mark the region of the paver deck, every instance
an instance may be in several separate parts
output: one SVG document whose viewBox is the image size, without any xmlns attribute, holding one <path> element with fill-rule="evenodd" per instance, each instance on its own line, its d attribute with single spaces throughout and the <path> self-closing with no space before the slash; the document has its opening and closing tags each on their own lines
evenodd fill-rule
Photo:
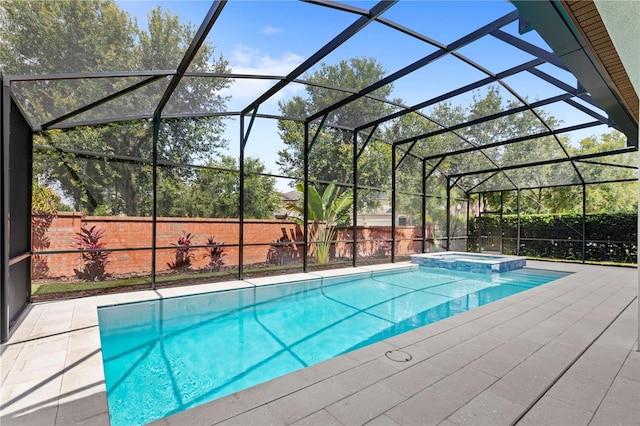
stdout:
<svg viewBox="0 0 640 426">
<path fill-rule="evenodd" d="M 529 261 L 527 266 L 575 272 L 566 277 L 273 380 L 161 420 L 156 425 L 254 424 L 297 425 L 385 425 L 546 424 L 637 425 L 640 418 L 640 354 L 637 350 L 638 304 L 638 278 L 637 269 Z M 226 288 L 266 284 L 268 279 L 102 296 L 32 305 L 8 344 L 3 345 L 1 359 L 1 425 L 38 425 L 109 424 L 96 310 L 97 306 Z M 411 355 L 409 362 L 397 362 L 387 357 L 387 351 L 402 351 Z M 321 273 L 325 276 L 343 271 Z"/>
</svg>

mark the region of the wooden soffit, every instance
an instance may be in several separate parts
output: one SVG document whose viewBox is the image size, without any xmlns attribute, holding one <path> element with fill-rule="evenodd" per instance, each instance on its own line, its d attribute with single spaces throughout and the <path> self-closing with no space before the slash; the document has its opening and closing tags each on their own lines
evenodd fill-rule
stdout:
<svg viewBox="0 0 640 426">
<path fill-rule="evenodd" d="M 629 145 L 637 146 L 638 140 L 639 100 L 625 69 L 593 0 L 541 0 L 537 1 L 523 0 L 511 0 L 522 15 L 536 30 L 568 69 L 597 102 L 600 108 L 606 112 L 614 125 L 627 136 Z"/>
<path fill-rule="evenodd" d="M 638 96 L 626 71 L 593 0 L 573 0 L 560 2 L 582 36 L 602 69 L 606 71 L 605 75 L 615 89 L 621 101 L 631 113 L 637 125 L 640 114 L 640 104 Z"/>
</svg>

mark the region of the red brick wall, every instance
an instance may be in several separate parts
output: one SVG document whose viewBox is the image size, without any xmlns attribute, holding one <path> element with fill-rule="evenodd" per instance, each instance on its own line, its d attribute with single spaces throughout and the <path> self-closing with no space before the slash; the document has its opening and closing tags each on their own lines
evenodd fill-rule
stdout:
<svg viewBox="0 0 640 426">
<path fill-rule="evenodd" d="M 84 222 L 89 227 L 95 226 L 105 230 L 104 241 L 109 249 L 122 248 L 150 248 L 152 243 L 152 220 L 147 217 L 82 217 L 82 213 L 70 212 L 60 212 L 52 222 L 45 234 L 48 246 L 43 250 L 71 250 L 76 248 L 73 243 L 73 239 Z M 157 251 L 156 262 L 158 271 L 169 270 L 167 264 L 175 259 L 175 250 L 171 244 L 175 244 L 183 231 L 193 234 L 191 245 L 206 245 L 208 236 L 214 236 L 214 241 L 237 245 L 239 241 L 239 225 L 237 219 L 163 218 L 157 218 L 157 247 L 170 247 Z M 303 242 L 303 235 L 300 227 L 291 222 L 282 220 L 266 220 L 246 219 L 244 230 L 244 265 L 266 262 L 270 245 L 252 246 L 249 244 L 270 243 L 286 236 L 291 241 Z M 120 274 L 134 272 L 151 272 L 151 250 L 113 252 L 107 267 L 107 273 Z M 67 253 L 43 256 L 47 266 L 49 277 L 70 277 L 75 275 L 73 269 L 81 268 L 82 262 L 79 253 Z M 358 227 L 358 239 L 391 239 L 391 227 Z M 398 255 L 420 252 L 420 242 L 402 241 L 398 243 Z M 397 227 L 397 238 L 420 238 L 420 227 Z M 376 254 L 379 243 L 369 242 L 359 244 L 359 256 L 370 256 Z M 238 265 L 238 247 L 225 247 L 225 265 Z M 205 248 L 195 250 L 196 254 L 192 262 L 194 268 L 204 267 L 208 264 Z M 335 243 L 334 256 L 347 257 L 351 255 L 351 243 Z M 352 228 L 338 231 L 337 239 L 351 239 Z M 297 246 L 293 256 L 301 258 L 301 246 Z"/>
</svg>

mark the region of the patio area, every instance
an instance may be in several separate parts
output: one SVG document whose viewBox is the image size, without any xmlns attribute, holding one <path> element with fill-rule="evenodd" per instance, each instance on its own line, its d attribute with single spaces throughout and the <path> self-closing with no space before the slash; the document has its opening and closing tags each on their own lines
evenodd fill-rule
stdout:
<svg viewBox="0 0 640 426">
<path fill-rule="evenodd" d="M 529 261 L 527 267 L 574 272 L 563 278 L 279 378 L 156 422 L 160 425 L 249 424 L 346 424 L 424 425 L 503 424 L 636 424 L 640 414 L 640 353 L 638 349 L 638 281 L 636 268 L 613 267 Z M 289 276 L 101 296 L 31 305 L 11 339 L 2 346 L 2 425 L 34 425 L 109 424 L 96 306 L 257 285 L 312 276 L 341 274 L 355 271 L 349 269 Z M 386 356 L 386 352 L 400 350 L 410 355 L 410 362 L 396 362 Z M 370 268 L 406 266 L 401 263 Z"/>
</svg>

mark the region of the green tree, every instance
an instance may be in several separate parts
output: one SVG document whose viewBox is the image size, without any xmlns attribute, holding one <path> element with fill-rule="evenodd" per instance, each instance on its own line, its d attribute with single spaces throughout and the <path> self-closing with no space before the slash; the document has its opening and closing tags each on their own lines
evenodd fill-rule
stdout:
<svg viewBox="0 0 640 426">
<path fill-rule="evenodd" d="M 252 157 L 246 157 L 244 168 L 245 172 L 244 191 L 244 207 L 243 214 L 245 218 L 263 218 L 270 219 L 274 218 L 274 213 L 280 204 L 281 200 L 279 195 L 275 189 L 276 180 L 272 177 L 259 175 L 266 172 L 265 166 L 258 158 Z"/>
<path fill-rule="evenodd" d="M 406 154 L 411 147 L 410 153 L 420 156 L 430 155 L 438 149 L 430 142 L 428 148 L 420 141 L 412 147 L 409 143 L 396 148 L 396 213 L 410 215 L 414 223 L 420 223 L 422 214 L 422 198 L 417 196 L 405 193 L 421 193 L 423 189 L 422 174 L 422 161 L 411 155 Z M 436 130 L 437 126 L 434 122 L 415 113 L 408 113 L 394 120 L 385 128 L 383 135 L 384 139 L 392 142 L 409 138 Z M 440 188 L 428 188 L 427 193 L 440 192 Z M 439 142 L 440 138 L 436 137 L 434 141 Z M 391 167 L 391 156 L 388 160 Z"/>
<path fill-rule="evenodd" d="M 345 221 L 348 217 L 353 200 L 353 194 L 351 190 L 347 190 L 338 195 L 336 184 L 331 183 L 324 190 L 322 195 L 310 184 L 308 188 L 308 201 L 307 206 L 309 222 L 309 240 L 313 245 L 313 250 L 318 264 L 326 264 L 329 260 L 331 246 L 335 238 L 337 224 Z M 303 220 L 304 208 L 302 204 L 290 202 L 286 206 L 287 210 L 293 214 L 294 219 L 300 222 Z M 297 191 L 304 192 L 304 184 L 300 183 L 297 186 Z"/>
<path fill-rule="evenodd" d="M 120 9 L 113 1 L 74 1 L 66 0 L 51 2 L 28 0 L 9 0 L 0 4 L 0 21 L 4 36 L 0 40 L 0 65 L 5 73 L 41 74 L 45 72 L 83 72 L 94 71 L 98 65 L 105 71 L 122 70 L 124 65 L 128 62 L 134 47 L 134 26 L 128 14 Z"/>
<path fill-rule="evenodd" d="M 478 147 L 488 144 L 546 131 L 547 127 L 530 110 L 487 121 L 459 129 L 454 133 L 446 133 L 427 140 L 418 145 L 421 149 L 419 153 L 430 156 L 442 153 L 448 155 L 439 165 L 439 169 L 445 174 L 473 173 L 461 178 L 458 182 L 462 188 L 470 188 L 480 184 L 477 189 L 489 191 L 529 186 L 543 187 L 558 182 L 570 182 L 578 177 L 571 167 L 543 166 L 510 170 L 506 174 L 500 173 L 485 181 L 492 173 L 474 173 L 499 167 L 564 157 L 564 153 L 558 141 L 552 137 L 538 138 L 523 142 L 450 155 L 449 154 L 459 149 Z M 447 102 L 440 104 L 431 111 L 429 115 L 435 122 L 445 126 L 457 123 L 469 122 L 522 106 L 518 100 L 505 98 L 497 86 L 491 85 L 485 89 L 476 91 L 469 106 L 454 106 Z M 529 208 L 542 209 L 548 195 L 545 189 L 524 191 L 523 204 Z M 500 192 L 492 192 L 483 197 L 484 209 L 489 210 L 500 207 Z M 559 120 L 543 111 L 537 111 L 538 115 L 553 128 L 558 127 Z M 557 198 L 556 202 L 564 201 L 565 206 L 573 206 L 576 201 L 572 198 Z M 436 177 L 435 181 L 440 180 L 440 186 L 446 186 L 444 180 Z M 512 206 L 504 205 L 507 210 Z"/>
<path fill-rule="evenodd" d="M 624 182 L 614 183 L 587 186 L 587 209 L 589 213 L 636 212 L 638 204 L 638 195 L 637 183 Z M 607 156 L 601 159 L 597 158 L 578 163 L 585 180 L 592 182 L 612 181 L 618 179 L 632 179 L 637 177 L 637 170 L 628 167 L 635 167 L 638 163 L 637 152 L 614 156 Z M 581 140 L 577 146 L 570 146 L 569 150 L 572 155 L 586 154 L 611 151 L 626 147 L 626 135 L 614 130 L 596 137 L 592 136 Z M 610 165 L 618 165 L 622 167 L 614 167 Z M 577 190 L 582 190 L 578 186 Z"/>
<path fill-rule="evenodd" d="M 70 200 L 74 209 L 92 214 L 98 209 L 106 214 L 147 215 L 151 213 L 151 167 L 143 162 L 111 160 L 107 158 L 68 153 L 61 151 L 36 151 L 34 155 L 34 175 L 45 182 L 54 185 L 58 184 L 63 195 Z M 150 145 L 148 124 L 141 122 L 89 127 L 85 126 L 68 131 L 53 130 L 34 135 L 34 144 L 61 148 L 75 146 L 84 150 L 98 153 L 127 155 L 134 158 L 146 158 L 146 145 Z"/>
<path fill-rule="evenodd" d="M 209 161 L 206 166 L 218 169 L 198 169 L 195 173 L 195 178 L 186 192 L 190 194 L 189 199 L 180 215 L 195 217 L 209 217 L 238 218 L 240 213 L 239 208 L 239 181 L 238 162 L 233 156 L 221 156 L 218 161 Z M 246 157 L 245 162 L 244 208 L 243 213 L 243 218 L 273 218 L 280 201 L 275 188 L 275 179 L 261 174 L 265 172 L 265 166 L 258 158 Z"/>
<path fill-rule="evenodd" d="M 100 71 L 119 71 L 132 69 L 131 63 L 134 51 L 135 26 L 129 16 L 112 1 L 95 1 L 67 0 L 51 2 L 27 0 L 15 0 L 0 3 L 0 27 L 4 31 L 0 41 L 0 69 L 7 74 L 39 74 Z M 29 107 L 25 109 L 30 118 L 52 119 L 67 111 L 72 110 L 97 99 L 100 93 L 108 88 L 117 90 L 127 85 L 121 80 L 98 79 L 92 82 L 61 80 L 48 83 L 20 84 L 14 90 L 29 96 Z M 57 93 L 51 97 L 52 89 Z"/>
<path fill-rule="evenodd" d="M 24 0 L 0 3 L 0 26 L 7 35 L 0 40 L 0 65 L 4 72 L 15 74 L 44 74 L 48 73 L 176 69 L 197 30 L 189 23 L 183 25 L 177 17 L 158 7 L 148 14 L 148 30 L 139 28 L 136 22 L 112 0 L 66 0 L 50 2 Z M 34 172 L 44 182 L 59 183 L 64 195 L 72 201 L 73 207 L 91 214 L 96 210 L 112 214 L 147 215 L 151 212 L 151 168 L 143 162 L 151 160 L 152 142 L 152 125 L 145 120 L 82 128 L 66 132 L 48 131 L 36 136 L 35 144 L 115 155 L 142 160 L 116 161 L 52 151 L 47 154 L 39 153 Z M 29 119 L 39 124 L 97 100 L 140 81 L 140 77 L 64 80 L 49 83 L 19 84 L 13 89 L 29 100 Z M 158 146 L 160 160 L 176 163 L 196 164 L 203 162 L 228 143 L 222 138 L 225 123 L 219 118 L 191 118 L 163 121 Z M 229 79 L 184 78 L 165 108 L 164 113 L 215 111 L 224 108 L 228 98 L 218 95 L 219 91 L 229 85 Z M 86 119 L 101 119 L 153 112 L 166 86 L 166 78 L 139 89 L 133 94 L 121 97 L 70 119 L 71 123 Z M 205 42 L 191 64 L 189 71 L 228 72 L 228 63 L 220 56 L 216 58 L 214 46 Z M 193 178 L 193 174 L 179 176 L 185 182 Z"/>
<path fill-rule="evenodd" d="M 309 172 L 310 179 L 338 183 L 352 183 L 353 139 L 353 132 L 330 127 L 331 124 L 354 126 L 385 116 L 393 111 L 387 103 L 366 99 L 359 99 L 329 114 L 326 121 L 327 125 L 322 128 L 310 153 Z M 376 82 L 385 76 L 385 71 L 380 63 L 372 58 L 353 58 L 334 65 L 322 64 L 320 69 L 304 77 L 307 80 L 329 86 L 359 90 Z M 281 120 L 278 124 L 279 134 L 286 147 L 279 152 L 278 164 L 282 173 L 290 176 L 303 177 L 304 128 L 299 122 Z M 305 118 L 343 99 L 347 94 L 341 91 L 308 85 L 305 88 L 307 97 L 297 96 L 285 101 L 280 101 L 279 108 L 284 117 Z M 387 173 L 390 158 L 389 149 L 378 144 L 372 144 L 369 148 L 364 150 L 359 160 L 360 167 L 358 183 L 363 186 L 388 187 L 391 173 Z M 365 207 L 377 207 L 377 196 L 364 191 L 360 198 Z M 392 85 L 388 85 L 375 91 L 374 95 L 381 99 L 389 99 L 392 91 Z M 310 130 L 311 137 L 316 133 L 317 126 L 311 125 Z"/>
<path fill-rule="evenodd" d="M 582 213 L 582 185 L 563 186 L 565 187 L 525 189 L 521 191 L 520 212 L 524 214 Z M 587 185 L 587 213 L 636 211 L 637 205 L 637 184 L 626 182 Z M 628 166 L 636 166 L 637 154 L 624 154 L 611 157 L 595 158 L 576 162 L 576 166 L 586 183 L 613 181 L 617 179 L 634 179 L 636 171 Z M 561 141 L 571 156 L 611 151 L 622 148 L 627 144 L 623 134 L 616 131 L 612 131 L 601 135 L 588 137 L 573 144 L 565 137 Z M 516 177 L 529 179 L 526 183 L 542 186 L 549 183 L 576 183 L 580 182 L 572 166 L 565 162 L 562 166 L 556 165 L 542 166 L 524 172 Z M 565 157 L 565 153 L 561 153 L 556 141 L 551 138 L 542 138 L 517 146 L 512 147 L 504 154 L 511 156 L 504 161 L 519 161 L 532 156 L 541 159 Z M 516 213 L 516 196 L 505 198 L 504 213 Z M 495 194 L 487 199 L 490 206 L 499 207 L 499 194 Z M 611 167 L 615 164 L 623 167 Z"/>
</svg>

